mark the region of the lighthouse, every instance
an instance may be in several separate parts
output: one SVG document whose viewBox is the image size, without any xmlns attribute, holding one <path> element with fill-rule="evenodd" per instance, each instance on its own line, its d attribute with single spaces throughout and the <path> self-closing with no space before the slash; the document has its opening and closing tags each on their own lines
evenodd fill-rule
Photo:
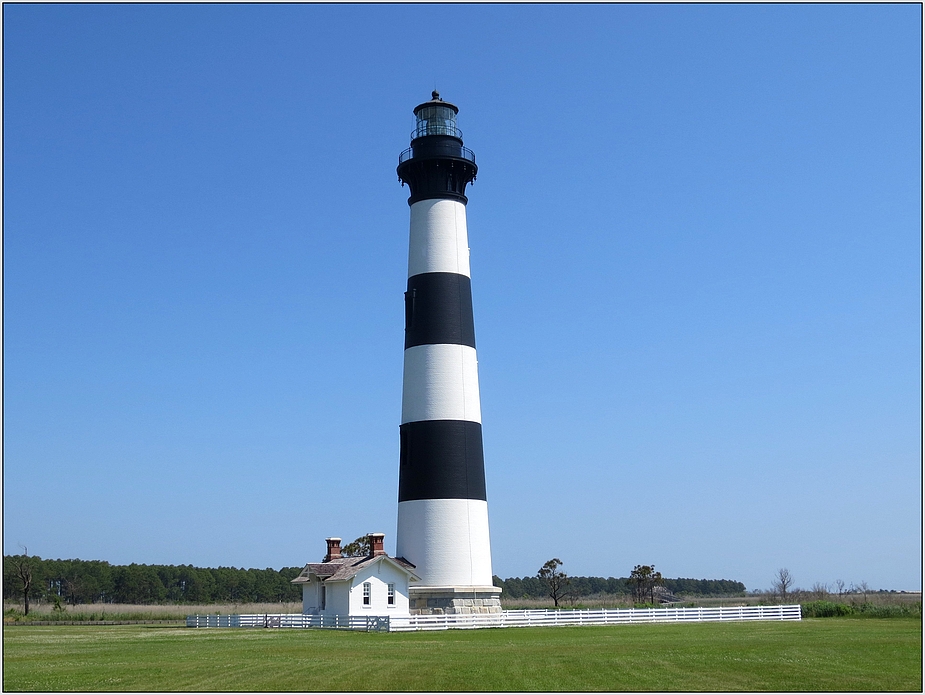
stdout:
<svg viewBox="0 0 925 695">
<path fill-rule="evenodd" d="M 482 429 L 470 275 L 465 188 L 478 174 L 474 153 L 463 145 L 462 133 L 457 126 L 458 108 L 433 91 L 431 100 L 414 107 L 415 124 L 410 147 L 400 154 L 397 171 L 400 181 L 409 186 L 410 226 L 407 290 L 405 294 L 405 331 L 400 453 L 397 555 L 413 564 L 421 581 L 409 591 L 412 614 L 500 612 L 499 588 L 493 587 L 482 439 Z"/>
</svg>

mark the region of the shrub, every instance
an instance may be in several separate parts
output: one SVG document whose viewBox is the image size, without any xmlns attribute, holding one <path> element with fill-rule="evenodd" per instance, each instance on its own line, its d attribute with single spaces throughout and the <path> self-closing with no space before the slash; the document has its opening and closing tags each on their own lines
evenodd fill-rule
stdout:
<svg viewBox="0 0 925 695">
<path fill-rule="evenodd" d="M 801 613 L 802 617 L 813 617 L 818 618 L 850 615 L 856 612 L 854 607 L 846 604 L 836 603 L 824 600 L 811 601 L 801 605 Z"/>
<path fill-rule="evenodd" d="M 886 618 L 907 617 L 922 617 L 922 602 L 906 604 L 897 604 L 875 605 L 868 602 L 857 607 L 858 614 L 868 617 Z"/>
<path fill-rule="evenodd" d="M 6 608 L 5 606 L 3 615 L 4 617 L 4 622 L 11 621 L 17 621 L 21 620 L 24 616 L 23 612 L 17 608 Z"/>
</svg>

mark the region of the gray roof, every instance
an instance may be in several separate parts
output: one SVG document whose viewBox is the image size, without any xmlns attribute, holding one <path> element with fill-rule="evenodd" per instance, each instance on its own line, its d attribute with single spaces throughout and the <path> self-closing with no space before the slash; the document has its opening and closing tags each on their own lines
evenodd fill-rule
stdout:
<svg viewBox="0 0 925 695">
<path fill-rule="evenodd" d="M 332 559 L 327 562 L 306 564 L 302 571 L 291 583 L 306 583 L 311 580 L 311 574 L 323 581 L 340 581 L 349 579 L 365 568 L 379 561 L 387 561 L 394 564 L 407 573 L 412 581 L 419 581 L 419 577 L 413 573 L 414 565 L 403 558 L 394 558 L 384 555 L 369 555 L 361 557 L 347 557 Z"/>
</svg>

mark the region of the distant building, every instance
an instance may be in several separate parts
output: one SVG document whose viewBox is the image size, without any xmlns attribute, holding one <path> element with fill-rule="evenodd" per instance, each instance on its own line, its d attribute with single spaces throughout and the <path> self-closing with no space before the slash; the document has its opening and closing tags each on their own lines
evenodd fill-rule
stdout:
<svg viewBox="0 0 925 695">
<path fill-rule="evenodd" d="M 366 557 L 344 557 L 340 549 L 341 538 L 327 538 L 327 553 L 321 563 L 308 563 L 291 583 L 303 586 L 303 614 L 327 616 L 357 616 L 368 615 L 385 616 L 409 614 L 409 583 L 419 581 L 419 577 L 413 572 L 414 566 L 405 560 L 388 556 L 383 549 L 384 533 L 369 534 L 370 552 Z"/>
<path fill-rule="evenodd" d="M 678 603 L 682 600 L 676 596 L 663 586 L 655 586 L 653 589 L 653 594 L 656 601 L 661 604 Z"/>
</svg>

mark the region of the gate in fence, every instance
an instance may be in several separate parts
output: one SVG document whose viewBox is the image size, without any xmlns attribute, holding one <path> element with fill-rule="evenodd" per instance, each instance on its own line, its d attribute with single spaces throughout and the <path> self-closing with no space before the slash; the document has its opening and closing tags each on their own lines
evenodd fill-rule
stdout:
<svg viewBox="0 0 925 695">
<path fill-rule="evenodd" d="M 319 628 L 367 631 L 389 631 L 389 616 L 325 616 L 294 614 L 264 614 L 216 615 L 189 615 L 186 619 L 186 627 L 207 628 L 225 627 L 236 628 Z"/>
</svg>

